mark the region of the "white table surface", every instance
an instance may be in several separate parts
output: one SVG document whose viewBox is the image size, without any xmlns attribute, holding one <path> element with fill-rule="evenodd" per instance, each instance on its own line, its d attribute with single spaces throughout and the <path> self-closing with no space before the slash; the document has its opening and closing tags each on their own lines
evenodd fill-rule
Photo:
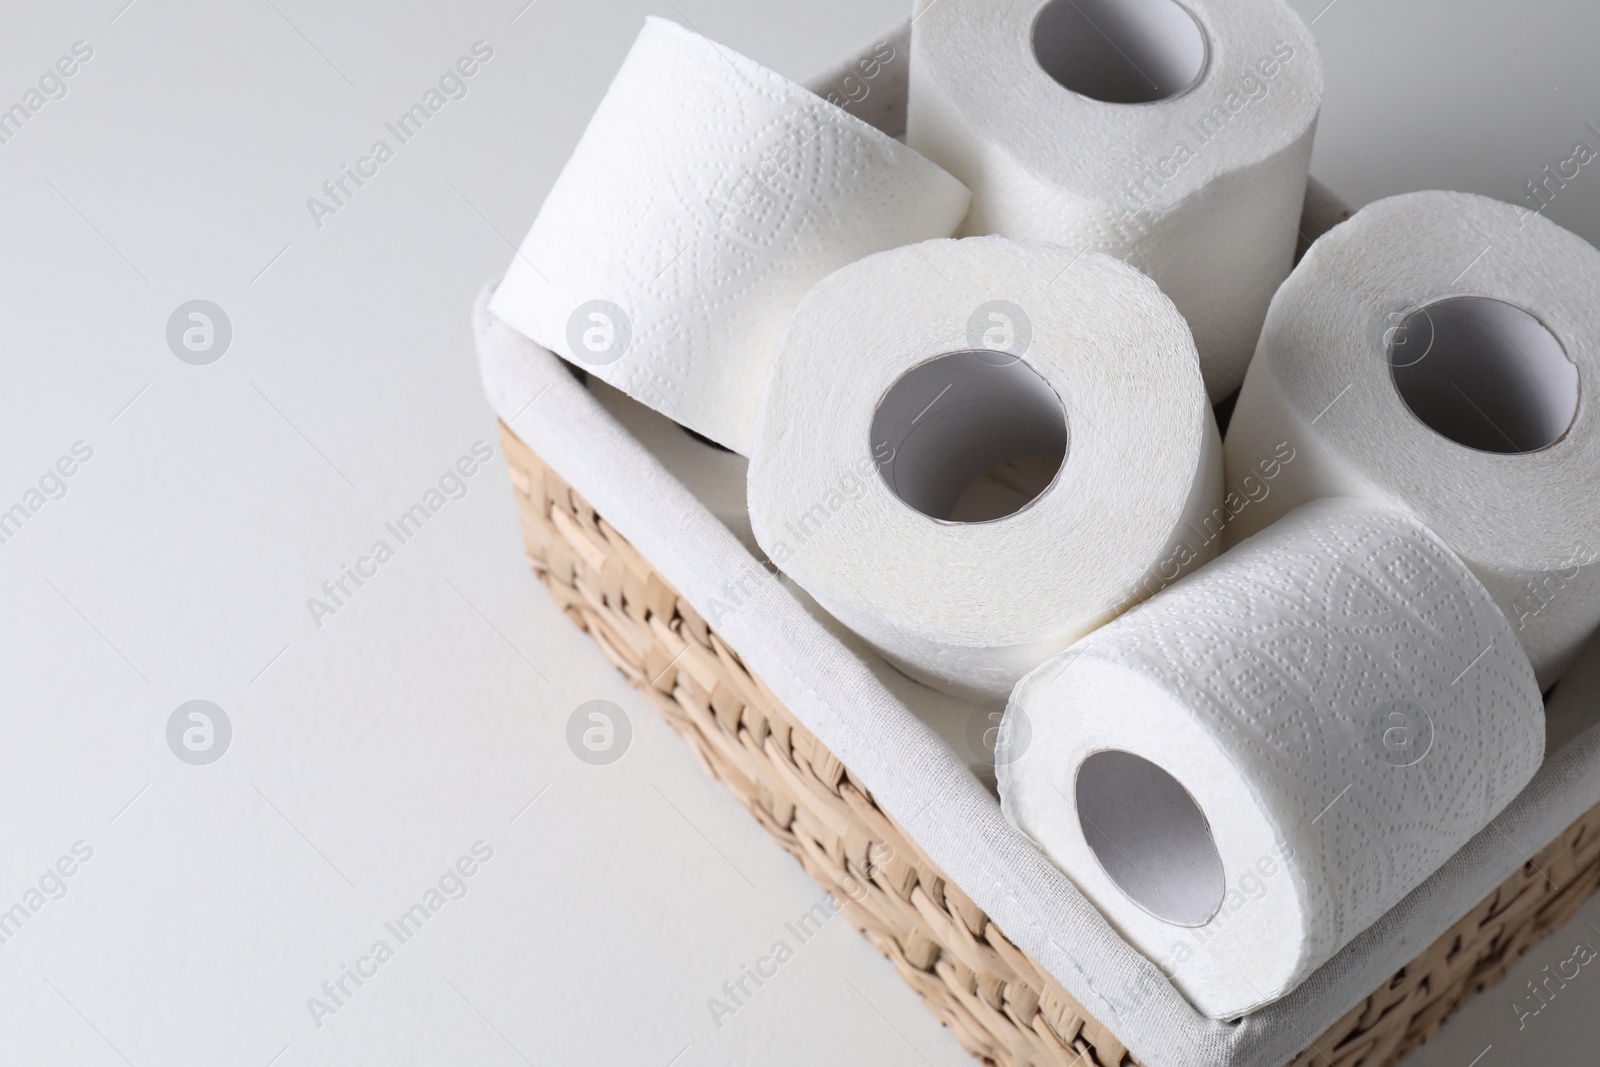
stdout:
<svg viewBox="0 0 1600 1067">
<path fill-rule="evenodd" d="M 672 16 L 789 75 L 805 76 L 896 19 L 901 1 L 551 0 L 419 4 L 99 0 L 8 9 L 0 42 L 0 108 L 10 105 L 79 40 L 93 53 L 0 152 L 1 510 L 19 501 L 77 441 L 93 454 L 0 550 L 0 911 L 41 883 L 51 895 L 0 946 L 0 1063 L 99 1065 L 507 1064 L 962 1064 L 971 1063 L 867 943 L 836 918 L 733 1015 L 715 1023 L 706 1003 L 822 895 L 543 595 L 525 565 L 492 417 L 481 395 L 466 322 L 472 294 L 505 264 L 646 13 Z M 1335 0 L 1315 21 L 1328 73 L 1314 172 L 1354 202 L 1428 186 L 1466 189 L 1510 199 L 1600 118 L 1599 12 L 1592 5 L 1501 0 Z M 1412 1061 L 1457 1067 L 1587 1061 L 1600 1038 L 1600 974 L 1586 971 L 1519 1030 L 1511 996 L 1580 937 L 1600 945 L 1594 904 Z M 454 101 L 319 228 L 305 203 L 480 39 L 494 52 Z M 334 614 L 314 621 L 306 600 L 358 558 L 479 439 L 496 458 Z M 568 714 L 589 699 L 613 700 L 632 720 L 632 747 L 609 767 L 580 763 L 564 743 Z M 192 298 L 223 307 L 234 333 L 223 358 L 202 367 L 176 359 L 165 338 L 169 315 Z M 221 760 L 192 766 L 167 747 L 168 718 L 193 698 L 222 707 L 233 735 Z M 385 929 L 480 840 L 493 854 L 405 944 Z M 1548 214 L 1600 242 L 1600 170 L 1584 169 Z M 395 951 L 330 1014 L 307 1005 L 382 938 Z M 75 848 L 93 854 L 59 882 L 45 873 Z"/>
</svg>

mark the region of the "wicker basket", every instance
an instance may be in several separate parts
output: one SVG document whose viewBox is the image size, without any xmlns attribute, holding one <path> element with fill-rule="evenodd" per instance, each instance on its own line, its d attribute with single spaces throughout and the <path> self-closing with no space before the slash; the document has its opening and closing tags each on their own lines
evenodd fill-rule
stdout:
<svg viewBox="0 0 1600 1067">
<path fill-rule="evenodd" d="M 806 731 L 706 622 L 614 528 L 502 423 L 501 431 L 530 561 L 558 604 L 688 742 L 710 774 L 721 780 L 821 886 L 834 892 L 851 922 L 887 957 L 967 1050 L 983 1061 L 1001 1065 L 1138 1064 L 1126 1047 L 1011 941 L 902 831 L 842 762 Z M 1378 1067 L 1395 1063 L 1428 1038 L 1469 998 L 1501 980 L 1524 952 L 1567 921 L 1600 885 L 1600 806 L 1588 811 L 1420 954 L 1301 1052 L 1293 1066 Z"/>
</svg>

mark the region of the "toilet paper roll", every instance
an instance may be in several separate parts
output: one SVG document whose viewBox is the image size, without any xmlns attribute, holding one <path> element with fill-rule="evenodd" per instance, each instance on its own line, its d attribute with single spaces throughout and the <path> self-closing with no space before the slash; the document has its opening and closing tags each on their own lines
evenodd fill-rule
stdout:
<svg viewBox="0 0 1600 1067">
<path fill-rule="evenodd" d="M 1197 1009 L 1214 1018 L 1236 1018 L 1285 994 L 1422 881 L 1502 809 L 1531 778 L 1543 757 L 1543 708 L 1531 670 L 1506 621 L 1479 582 L 1437 538 L 1403 512 L 1347 498 L 1310 503 L 1074 646 L 1021 681 L 1006 711 L 999 765 L 1003 811 L 1033 839 L 1126 938 L 1159 966 Z"/>
<path fill-rule="evenodd" d="M 960 183 L 910 149 L 799 86 L 736 53 L 662 19 L 649 18 L 536 218 L 491 303 L 491 311 L 517 330 L 662 413 L 737 452 L 748 453 L 768 357 L 787 315 L 811 285 L 835 269 L 872 252 L 954 232 L 967 208 L 968 193 Z"/>
<path fill-rule="evenodd" d="M 1209 395 L 1214 403 L 1233 393 L 1242 379 L 1271 296 L 1290 269 L 1322 86 L 1321 62 L 1309 29 L 1282 0 L 1050 0 L 936 0 L 913 19 L 907 142 L 970 186 L 973 200 L 963 232 L 1039 239 L 1116 254 L 1150 275 L 1173 300 L 1194 332 Z"/>
<path fill-rule="evenodd" d="M 1600 251 L 1540 216 L 1490 199 L 1462 193 L 1421 192 L 1375 202 L 1321 238 L 1276 295 L 1226 438 L 1232 537 L 1247 536 L 1305 500 L 1334 494 L 1370 497 L 1406 507 L 1462 556 L 1507 613 L 1545 688 L 1555 681 L 1600 619 L 1600 416 L 1593 403 L 1600 380 Z"/>
<path fill-rule="evenodd" d="M 927 684 L 977 700 L 1003 696 L 1026 671 L 1215 552 L 1221 541 L 1204 526 L 1221 492 L 1217 435 L 1187 328 L 1171 303 L 1148 278 L 1111 257 L 1043 244 L 987 237 L 926 242 L 868 257 L 820 282 L 797 308 L 774 354 L 751 464 L 749 489 L 752 527 L 772 562 L 903 670 Z"/>
</svg>

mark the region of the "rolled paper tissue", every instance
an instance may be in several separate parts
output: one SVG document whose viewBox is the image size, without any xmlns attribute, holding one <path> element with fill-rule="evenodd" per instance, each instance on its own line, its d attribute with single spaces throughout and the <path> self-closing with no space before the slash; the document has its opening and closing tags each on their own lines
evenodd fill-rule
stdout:
<svg viewBox="0 0 1600 1067">
<path fill-rule="evenodd" d="M 968 184 L 973 205 L 962 232 L 1044 240 L 1115 254 L 1152 277 L 1183 313 L 1194 334 L 1209 395 L 1217 403 L 1239 388 L 1272 293 L 1292 267 L 1322 86 L 1322 63 L 1308 26 L 1280 0 L 938 0 L 924 3 L 912 23 L 907 143 Z"/>
<path fill-rule="evenodd" d="M 1150 279 L 1112 257 L 1044 244 L 984 237 L 926 242 L 867 257 L 820 282 L 797 308 L 777 348 L 763 403 L 748 481 L 752 526 L 769 559 L 835 616 L 920 682 L 977 701 L 1002 696 L 1029 669 L 1215 553 L 1220 543 L 1220 448 L 1189 333 L 1179 313 Z"/>
<path fill-rule="evenodd" d="M 1061 869 L 1127 940 L 1158 965 L 1196 1008 L 1215 1019 L 1237 1018 L 1284 995 L 1437 869 L 1523 789 L 1543 759 L 1544 714 L 1533 673 L 1506 620 L 1477 579 L 1439 539 L 1402 512 L 1365 501 L 1335 498 L 1308 504 L 1073 646 L 1019 683 L 1005 712 L 997 761 L 1003 812 Z"/>
<path fill-rule="evenodd" d="M 955 232 L 970 199 L 962 183 L 896 140 L 749 59 L 663 19 L 649 18 L 532 225 L 491 303 L 491 311 L 515 329 L 656 410 L 737 452 L 747 455 L 769 354 L 788 314 L 814 282 L 857 258 L 899 245 Z"/>
<path fill-rule="evenodd" d="M 1545 688 L 1559 677 L 1600 618 L 1600 362 L 1600 251 L 1534 212 L 1464 192 L 1420 192 L 1374 202 L 1319 239 L 1275 297 L 1226 439 L 1231 538 L 1246 537 L 1307 500 L 1332 495 L 1362 496 L 1409 509 L 1463 558 L 1505 612 Z"/>
</svg>

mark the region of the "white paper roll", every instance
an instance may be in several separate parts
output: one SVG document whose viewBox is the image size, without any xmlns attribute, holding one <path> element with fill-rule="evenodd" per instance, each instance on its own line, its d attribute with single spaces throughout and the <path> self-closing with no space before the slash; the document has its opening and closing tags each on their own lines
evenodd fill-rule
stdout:
<svg viewBox="0 0 1600 1067">
<path fill-rule="evenodd" d="M 661 19 L 649 18 L 536 218 L 491 303 L 491 311 L 519 331 L 662 413 L 735 451 L 747 454 L 770 351 L 790 310 L 814 283 L 838 267 L 878 250 L 954 232 L 966 210 L 969 195 L 960 183 L 904 145 L 743 56 Z"/>
<path fill-rule="evenodd" d="M 1600 251 L 1541 217 L 1484 197 L 1426 191 L 1375 202 L 1320 239 L 1274 299 L 1227 437 L 1232 537 L 1247 536 L 1305 500 L 1328 495 L 1365 496 L 1406 507 L 1462 556 L 1509 617 L 1544 687 L 1554 682 L 1600 619 L 1600 415 L 1594 403 L 1600 375 Z M 1270 481 L 1260 464 L 1276 456 Z"/>
<path fill-rule="evenodd" d="M 1198 1009 L 1215 1018 L 1236 1018 L 1285 994 L 1422 881 L 1493 817 L 1533 777 L 1543 753 L 1543 708 L 1533 674 L 1507 623 L 1478 581 L 1436 537 L 1400 511 L 1346 498 L 1309 504 L 1080 642 L 1018 684 L 1006 713 L 999 765 L 1003 811 L 1062 869 L 1120 932 L 1163 970 Z"/>
<path fill-rule="evenodd" d="M 797 308 L 773 358 L 750 473 L 750 505 L 755 535 L 772 560 L 829 610 L 915 678 L 977 700 L 1003 696 L 1026 671 L 1215 552 L 1221 539 L 1203 537 L 1204 520 L 1220 499 L 1219 447 L 1188 330 L 1172 304 L 1147 277 L 1109 257 L 1042 244 L 988 237 L 926 242 L 869 257 L 820 282 Z"/>
<path fill-rule="evenodd" d="M 1232 393 L 1243 379 L 1269 299 L 1291 267 L 1322 85 L 1321 61 L 1307 25 L 1279 0 L 1077 0 L 935 0 L 913 20 L 907 142 L 971 187 L 973 205 L 963 232 L 1039 239 L 1116 254 L 1154 278 L 1184 314 L 1194 334 L 1213 403 Z"/>
</svg>

